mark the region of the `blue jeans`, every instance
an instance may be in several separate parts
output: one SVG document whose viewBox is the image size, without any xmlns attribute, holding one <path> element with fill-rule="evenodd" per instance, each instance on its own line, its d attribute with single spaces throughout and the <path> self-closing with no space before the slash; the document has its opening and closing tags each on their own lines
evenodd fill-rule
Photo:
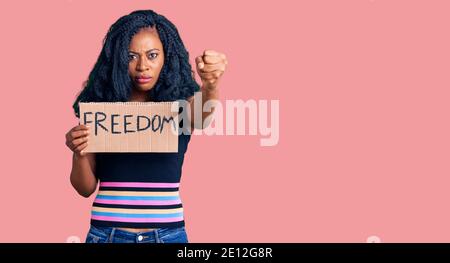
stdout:
<svg viewBox="0 0 450 263">
<path fill-rule="evenodd" d="M 123 230 L 113 227 L 100 227 L 91 225 L 85 241 L 87 243 L 188 243 L 187 235 L 184 227 L 172 228 L 160 228 L 146 232 L 135 233 Z"/>
</svg>

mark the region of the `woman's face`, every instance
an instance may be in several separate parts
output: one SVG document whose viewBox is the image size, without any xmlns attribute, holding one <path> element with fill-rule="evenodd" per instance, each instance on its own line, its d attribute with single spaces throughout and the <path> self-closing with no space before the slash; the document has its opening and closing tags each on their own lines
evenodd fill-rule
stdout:
<svg viewBox="0 0 450 263">
<path fill-rule="evenodd" d="M 142 29 L 136 34 L 132 38 L 129 48 L 129 74 L 137 91 L 147 91 L 153 88 L 157 81 L 164 63 L 164 57 L 163 48 L 156 29 L 151 27 Z"/>
</svg>

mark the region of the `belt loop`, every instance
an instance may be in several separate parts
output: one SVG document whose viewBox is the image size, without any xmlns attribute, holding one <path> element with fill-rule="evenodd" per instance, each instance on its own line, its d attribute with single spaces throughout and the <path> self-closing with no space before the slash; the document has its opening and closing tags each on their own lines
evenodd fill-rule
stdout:
<svg viewBox="0 0 450 263">
<path fill-rule="evenodd" d="M 115 233 L 116 228 L 113 227 L 110 234 L 108 241 L 108 243 L 112 243 L 113 242 L 113 238 Z"/>
<path fill-rule="evenodd" d="M 155 235 L 155 239 L 156 243 L 161 243 L 161 239 L 160 241 L 158 230 L 160 229 L 155 229 L 154 231 Z"/>
</svg>

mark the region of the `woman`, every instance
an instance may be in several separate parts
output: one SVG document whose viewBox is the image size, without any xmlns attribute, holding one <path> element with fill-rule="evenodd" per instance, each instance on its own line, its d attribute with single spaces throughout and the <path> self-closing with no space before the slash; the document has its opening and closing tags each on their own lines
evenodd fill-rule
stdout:
<svg viewBox="0 0 450 263">
<path fill-rule="evenodd" d="M 178 153 L 82 153 L 88 143 L 89 128 L 83 125 L 77 125 L 66 134 L 66 145 L 74 152 L 70 179 L 73 186 L 80 195 L 87 197 L 94 193 L 99 182 L 99 191 L 92 207 L 91 223 L 86 242 L 160 242 L 164 243 L 175 242 L 183 243 L 188 241 L 184 225 L 183 208 L 178 192 L 184 156 L 191 136 L 184 133 L 179 136 Z M 122 17 L 112 25 L 105 37 L 102 50 L 85 86 L 73 104 L 75 115 L 79 117 L 78 102 L 128 102 L 165 101 L 186 100 L 194 111 L 195 100 L 202 99 L 201 105 L 209 100 L 218 99 L 218 82 L 225 70 L 227 62 L 225 55 L 212 50 L 207 50 L 195 59 L 197 71 L 202 83 L 201 88 L 195 81 L 187 52 L 175 26 L 163 16 L 149 10 L 141 10 Z M 212 112 L 201 114 L 203 120 L 195 120 L 193 110 L 189 115 L 189 123 L 182 128 L 203 128 L 203 122 Z M 201 96 L 193 96 L 196 91 L 201 91 Z"/>
</svg>

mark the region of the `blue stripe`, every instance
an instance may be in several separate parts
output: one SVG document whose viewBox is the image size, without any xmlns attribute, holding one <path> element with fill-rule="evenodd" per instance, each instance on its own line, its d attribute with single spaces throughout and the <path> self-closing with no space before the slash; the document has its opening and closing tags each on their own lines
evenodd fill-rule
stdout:
<svg viewBox="0 0 450 263">
<path fill-rule="evenodd" d="M 178 217 L 182 217 L 183 215 L 183 213 L 182 212 L 178 213 L 160 214 L 140 214 L 122 213 L 104 212 L 92 211 L 92 215 L 105 216 L 125 217 L 130 218 L 165 218 Z"/>
<path fill-rule="evenodd" d="M 103 195 L 97 195 L 98 200 L 99 199 L 118 200 L 179 200 L 179 196 L 178 195 L 176 196 L 123 196 Z"/>
</svg>

